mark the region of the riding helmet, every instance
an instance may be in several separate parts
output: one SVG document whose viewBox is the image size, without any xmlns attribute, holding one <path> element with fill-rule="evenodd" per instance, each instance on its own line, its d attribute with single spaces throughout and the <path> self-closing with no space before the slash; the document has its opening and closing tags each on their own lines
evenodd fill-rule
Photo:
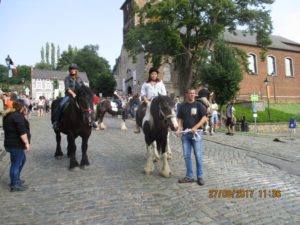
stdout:
<svg viewBox="0 0 300 225">
<path fill-rule="evenodd" d="M 74 69 L 78 70 L 78 68 L 77 64 L 73 63 L 69 65 L 69 70 Z"/>
</svg>

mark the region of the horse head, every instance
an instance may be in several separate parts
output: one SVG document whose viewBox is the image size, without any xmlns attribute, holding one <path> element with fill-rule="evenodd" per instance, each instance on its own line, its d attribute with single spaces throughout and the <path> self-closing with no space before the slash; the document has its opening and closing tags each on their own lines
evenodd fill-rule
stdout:
<svg viewBox="0 0 300 225">
<path fill-rule="evenodd" d="M 76 92 L 76 103 L 78 107 L 81 111 L 83 115 L 83 118 L 84 122 L 90 124 L 92 120 L 94 117 L 93 97 L 93 93 L 90 88 L 84 85 L 83 85 L 77 89 Z"/>
<path fill-rule="evenodd" d="M 171 98 L 167 96 L 165 96 L 159 95 L 159 96 L 153 99 L 151 103 L 151 107 L 150 111 L 152 115 L 154 120 L 159 120 L 163 122 L 163 124 L 167 125 L 172 131 L 176 131 L 178 129 L 178 125 L 176 117 L 175 109 L 175 105 Z"/>
</svg>

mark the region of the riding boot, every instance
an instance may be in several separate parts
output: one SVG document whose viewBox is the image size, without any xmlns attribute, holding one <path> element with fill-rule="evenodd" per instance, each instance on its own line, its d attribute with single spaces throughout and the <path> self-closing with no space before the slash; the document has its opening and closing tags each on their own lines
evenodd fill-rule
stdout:
<svg viewBox="0 0 300 225">
<path fill-rule="evenodd" d="M 134 131 L 134 133 L 140 133 L 140 128 L 137 124 L 136 127 Z"/>
</svg>

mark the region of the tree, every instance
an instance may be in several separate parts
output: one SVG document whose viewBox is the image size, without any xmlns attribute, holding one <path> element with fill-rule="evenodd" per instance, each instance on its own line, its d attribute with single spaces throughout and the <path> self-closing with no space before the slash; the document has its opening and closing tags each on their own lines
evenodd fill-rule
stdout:
<svg viewBox="0 0 300 225">
<path fill-rule="evenodd" d="M 52 69 L 51 65 L 44 62 L 40 62 L 42 63 L 36 63 L 34 67 L 38 69 L 52 70 Z"/>
<path fill-rule="evenodd" d="M 89 79 L 91 88 L 98 92 L 102 92 L 104 96 L 104 94 L 112 94 L 116 83 L 111 73 L 109 64 L 107 60 L 103 58 L 98 56 L 97 52 L 99 48 L 98 45 L 87 45 L 82 49 L 78 50 L 74 58 L 74 63 L 76 63 L 81 71 L 85 71 Z M 105 90 L 103 93 L 103 89 Z"/>
<path fill-rule="evenodd" d="M 46 45 L 46 53 L 45 54 L 46 58 L 46 62 L 49 66 L 50 62 L 49 64 L 50 60 L 49 62 L 49 57 L 50 51 L 49 53 L 50 49 L 49 42 L 47 42 Z"/>
<path fill-rule="evenodd" d="M 240 62 L 247 56 L 239 50 L 230 46 L 223 41 L 219 41 L 214 45 L 214 49 L 207 62 L 203 62 L 199 64 L 200 74 L 200 79 L 202 83 L 209 85 L 209 90 L 214 92 L 216 96 L 217 101 L 221 107 L 229 101 L 235 98 L 237 93 L 239 90 L 239 84 L 243 78 L 243 75 Z"/>
<path fill-rule="evenodd" d="M 56 54 L 57 64 L 60 57 L 60 48 L 58 44 L 57 49 L 57 56 Z"/>
<path fill-rule="evenodd" d="M 268 45 L 271 44 L 269 37 L 272 31 L 272 23 L 267 6 L 273 3 L 275 0 L 222 0 L 218 1 L 212 0 L 165 0 L 163 1 L 149 1 L 140 9 L 136 11 L 140 19 L 140 23 L 129 31 L 125 38 L 125 47 L 133 58 L 140 52 L 144 52 L 147 62 L 151 61 L 155 65 L 159 65 L 165 57 L 172 57 L 179 75 L 179 82 L 181 85 L 181 93 L 186 87 L 190 86 L 197 76 L 195 68 L 198 62 L 204 60 L 208 52 L 213 48 L 214 44 L 226 30 L 233 32 L 238 29 L 257 34 L 257 43 L 262 49 L 262 56 Z"/>
<path fill-rule="evenodd" d="M 67 51 L 63 51 L 63 52 L 60 56 L 57 61 L 58 61 L 57 64 L 57 70 L 67 70 L 69 64 L 73 63 L 74 61 L 75 56 L 76 52 L 72 46 L 70 44 Z"/>
<path fill-rule="evenodd" d="M 51 66 L 54 71 L 55 68 L 55 47 L 53 43 L 51 43 Z"/>
<path fill-rule="evenodd" d="M 42 47 L 41 52 L 41 63 L 45 63 L 45 54 L 44 47 Z"/>
</svg>

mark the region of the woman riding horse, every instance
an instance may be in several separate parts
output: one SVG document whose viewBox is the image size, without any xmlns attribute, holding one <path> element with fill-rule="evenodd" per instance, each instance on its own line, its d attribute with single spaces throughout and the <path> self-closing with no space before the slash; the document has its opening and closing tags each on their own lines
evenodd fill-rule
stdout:
<svg viewBox="0 0 300 225">
<path fill-rule="evenodd" d="M 97 127 L 94 121 L 93 98 L 93 92 L 89 88 L 85 86 L 82 80 L 78 75 L 78 68 L 76 64 L 71 64 L 69 67 L 69 71 L 70 75 L 65 78 L 65 83 L 66 97 L 55 100 L 52 104 L 52 110 L 51 119 L 56 136 L 57 145 L 56 148 L 55 157 L 59 158 L 63 155 L 60 144 L 61 140 L 60 132 L 64 132 L 67 136 L 68 142 L 68 155 L 70 158 L 70 169 L 71 169 L 79 165 L 76 159 L 76 147 L 75 140 L 78 136 L 82 136 L 82 159 L 80 165 L 83 167 L 90 164 L 89 163 L 86 152 L 87 152 L 87 144 L 89 137 L 91 133 L 91 127 Z"/>
<path fill-rule="evenodd" d="M 167 95 L 165 86 L 163 82 L 158 78 L 158 70 L 155 68 L 150 68 L 149 73 L 148 79 L 142 86 L 141 91 L 141 95 L 143 102 L 143 103 L 139 108 L 140 113 L 138 114 L 145 115 L 146 109 L 150 102 L 153 98 L 158 96 L 159 95 Z M 136 128 L 134 132 L 135 133 L 140 133 L 140 130 L 141 124 L 136 123 Z"/>
<path fill-rule="evenodd" d="M 76 98 L 71 98 L 68 104 L 67 104 L 61 117 L 61 121 L 59 129 L 55 130 L 57 146 L 56 147 L 55 157 L 58 159 L 63 155 L 60 144 L 61 140 L 60 132 L 61 132 L 67 135 L 68 147 L 67 146 L 68 153 L 67 153 L 70 158 L 70 164 L 69 168 L 72 169 L 79 165 L 76 159 L 76 145 L 75 140 L 79 135 L 82 139 L 81 147 L 82 151 L 82 157 L 80 165 L 82 168 L 89 165 L 88 156 L 87 157 L 88 140 L 90 136 L 92 129 L 90 125 L 92 121 L 94 116 L 93 103 L 93 93 L 89 87 L 83 85 L 75 90 Z M 54 113 L 57 107 L 61 104 L 62 98 L 53 101 L 52 106 L 51 106 L 53 110 L 51 115 L 53 120 Z"/>
<path fill-rule="evenodd" d="M 53 115 L 53 119 L 52 121 L 54 130 L 58 130 L 60 126 L 61 121 L 61 117 L 64 106 L 70 101 L 70 98 L 75 98 L 76 96 L 76 88 L 80 87 L 84 85 L 83 81 L 78 75 L 78 68 L 77 64 L 74 64 L 74 63 L 69 65 L 69 75 L 65 78 L 64 82 L 65 86 L 65 96 L 62 100 L 59 105 L 55 110 Z M 97 125 L 93 120 L 90 125 L 96 129 Z"/>
</svg>

